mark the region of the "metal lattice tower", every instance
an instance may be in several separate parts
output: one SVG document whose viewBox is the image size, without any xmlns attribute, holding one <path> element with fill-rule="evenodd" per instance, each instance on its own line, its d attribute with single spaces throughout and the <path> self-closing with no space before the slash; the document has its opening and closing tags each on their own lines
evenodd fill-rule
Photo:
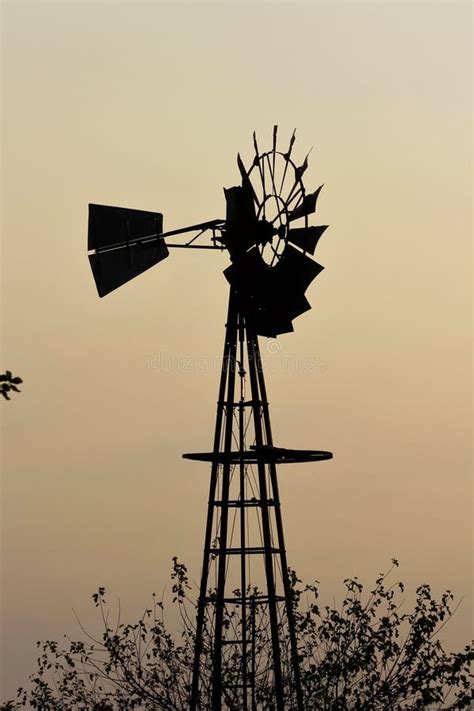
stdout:
<svg viewBox="0 0 474 711">
<path fill-rule="evenodd" d="M 212 462 L 209 501 L 199 602 L 191 709 L 206 707 L 200 704 L 201 656 L 205 651 L 212 664 L 211 696 L 213 709 L 257 709 L 260 688 L 274 688 L 276 709 L 303 709 L 296 639 L 277 476 L 277 463 L 324 460 L 330 456 L 327 452 L 286 450 L 274 447 L 267 396 L 258 339 L 251 322 L 239 311 L 237 295 L 231 291 L 218 401 L 213 453 L 187 454 L 186 458 Z M 214 631 L 207 639 L 208 648 L 204 650 L 203 629 Z M 255 649 L 257 624 L 259 639 L 259 655 Z M 264 584 L 264 589 L 256 590 L 255 583 Z M 227 618 L 232 620 L 230 627 L 223 624 Z"/>
<path fill-rule="evenodd" d="M 320 188 L 308 195 L 301 180 L 309 161 L 297 166 L 291 158 L 295 133 L 286 152 L 277 151 L 277 131 L 274 127 L 272 150 L 260 154 L 254 133 L 255 154 L 249 171 L 237 156 L 243 185 L 225 190 L 227 210 L 226 220 L 213 220 L 179 230 L 163 232 L 163 214 L 90 204 L 89 221 L 89 256 L 100 297 L 106 294 L 167 257 L 169 247 L 228 250 L 232 264 L 223 271 L 230 285 L 226 331 L 212 452 L 184 454 L 185 458 L 212 463 L 201 580 L 197 611 L 195 651 L 190 705 L 191 711 L 274 708 L 280 711 L 304 708 L 298 661 L 298 648 L 277 478 L 277 465 L 331 459 L 330 451 L 286 449 L 274 446 L 258 336 L 274 337 L 293 330 L 292 320 L 311 308 L 304 292 L 323 267 L 310 258 L 326 226 L 308 226 L 308 216 L 315 212 Z M 169 237 L 194 231 L 198 233 L 187 242 L 169 243 Z M 211 231 L 211 244 L 196 244 L 197 237 Z"/>
</svg>

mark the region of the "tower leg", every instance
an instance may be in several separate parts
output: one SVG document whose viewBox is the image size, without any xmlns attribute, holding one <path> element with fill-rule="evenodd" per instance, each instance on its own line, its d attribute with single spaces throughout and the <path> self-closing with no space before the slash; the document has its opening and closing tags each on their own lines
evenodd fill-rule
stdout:
<svg viewBox="0 0 474 711">
<path fill-rule="evenodd" d="M 263 534 L 266 579 L 268 594 L 268 605 L 270 621 L 273 663 L 275 680 L 276 703 L 278 711 L 284 711 L 283 700 L 283 691 L 277 609 L 276 608 L 276 595 L 273 565 L 273 548 L 268 505 L 268 497 L 266 477 L 266 465 L 260 460 L 257 465 L 261 504 L 261 514 Z M 251 387 L 252 403 L 255 432 L 255 444 L 258 449 L 266 444 L 263 436 L 261 416 L 262 412 L 262 404 L 260 396 L 255 355 L 255 342 L 253 334 L 247 327 L 247 342 L 249 375 Z"/>
<path fill-rule="evenodd" d="M 225 588 L 228 540 L 229 500 L 231 465 L 227 462 L 222 465 L 221 517 L 219 535 L 218 576 L 215 606 L 213 668 L 212 702 L 212 711 L 220 711 L 223 691 L 222 686 L 222 650 Z M 230 454 L 232 445 L 236 359 L 237 323 L 237 312 L 232 302 L 230 308 L 228 364 L 227 377 L 227 393 L 225 405 L 226 412 L 223 454 Z"/>
<path fill-rule="evenodd" d="M 287 606 L 286 610 L 288 618 L 288 630 L 290 639 L 292 666 L 298 711 L 303 711 L 303 699 L 297 645 L 296 630 L 288 564 L 287 560 L 282 517 L 276 468 L 275 464 L 269 463 L 270 477 L 275 500 L 275 516 L 280 553 L 282 574 Z M 273 440 L 264 374 L 261 359 L 258 339 L 256 335 L 252 340 L 254 356 L 262 402 L 262 411 L 267 443 L 272 446 Z"/>
<path fill-rule="evenodd" d="M 210 562 L 212 534 L 219 466 L 216 460 L 212 462 L 205 535 L 203 561 L 200 588 L 197 609 L 196 634 L 190 707 L 192 711 L 199 709 L 199 689 L 201 658 L 203 650 L 203 630 Z M 217 454 L 220 450 L 220 446 L 225 405 L 226 386 L 231 369 L 236 369 L 231 357 L 235 347 L 235 341 L 237 310 L 235 300 L 235 296 L 231 290 L 229 300 L 225 339 L 218 398 L 213 450 Z"/>
<path fill-rule="evenodd" d="M 240 546 L 241 550 L 240 561 L 241 591 L 242 600 L 241 617 L 242 651 L 242 683 L 244 691 L 242 698 L 242 711 L 248 711 L 248 697 L 246 692 L 248 687 L 248 679 L 247 616 L 247 582 L 246 539 L 246 521 L 245 516 L 246 510 L 244 505 L 246 484 L 246 469 L 244 461 L 241 457 L 239 465 L 240 511 Z M 245 452 L 245 398 L 244 379 L 245 375 L 244 360 L 245 327 L 243 318 L 239 316 L 239 358 L 238 363 L 239 367 L 240 391 L 238 414 L 239 452 Z"/>
</svg>

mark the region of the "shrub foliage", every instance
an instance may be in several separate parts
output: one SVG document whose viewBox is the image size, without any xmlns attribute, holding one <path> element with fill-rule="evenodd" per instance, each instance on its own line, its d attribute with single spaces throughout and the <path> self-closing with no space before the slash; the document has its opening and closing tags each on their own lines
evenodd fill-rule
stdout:
<svg viewBox="0 0 474 711">
<path fill-rule="evenodd" d="M 470 665 L 473 655 L 472 645 L 458 652 L 445 651 L 438 634 L 453 614 L 453 596 L 448 590 L 436 601 L 428 585 L 422 585 L 416 590 L 415 602 L 410 611 L 403 612 L 403 583 L 388 584 L 388 576 L 399 563 L 394 560 L 388 573 L 381 575 L 367 592 L 357 578 L 345 580 L 345 596 L 339 608 L 320 605 L 317 584 L 304 585 L 290 570 L 299 649 L 301 675 L 306 709 L 318 711 L 354 709 L 395 711 L 399 709 L 468 709 L 472 703 Z M 36 671 L 30 677 L 28 688 L 19 690 L 17 699 L 3 704 L 2 711 L 12 711 L 25 707 L 47 711 L 122 711 L 162 709 L 180 711 L 188 708 L 193 659 L 195 610 L 191 599 L 186 567 L 174 558 L 172 571 L 174 602 L 180 610 L 182 629 L 180 636 L 173 635 L 166 629 L 163 603 L 153 596 L 153 604 L 135 624 L 124 624 L 119 615 L 112 626 L 104 588 L 99 588 L 92 598 L 102 618 L 103 634 L 94 640 L 84 629 L 85 641 L 67 641 L 62 645 L 50 640 L 38 644 L 39 652 Z M 205 650 L 203 661 L 203 689 L 200 708 L 209 710 L 210 656 Z M 274 709 L 273 689 L 260 686 L 257 691 L 257 709 Z M 228 696 L 225 708 L 238 709 L 235 700 Z M 285 708 L 294 708 L 290 688 Z"/>
</svg>

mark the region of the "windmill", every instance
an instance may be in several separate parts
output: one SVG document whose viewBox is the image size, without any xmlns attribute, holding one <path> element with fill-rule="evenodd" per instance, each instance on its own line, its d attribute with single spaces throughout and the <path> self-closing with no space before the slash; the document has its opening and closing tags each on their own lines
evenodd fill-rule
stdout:
<svg viewBox="0 0 474 711">
<path fill-rule="evenodd" d="M 323 268 L 313 258 L 318 241 L 327 226 L 309 226 L 321 188 L 307 194 L 302 178 L 308 166 L 308 155 L 300 166 L 293 161 L 294 131 L 285 152 L 277 150 L 277 130 L 274 126 L 271 149 L 262 153 L 253 134 L 254 155 L 249 168 L 237 157 L 241 184 L 225 190 L 226 219 L 216 219 L 176 230 L 163 232 L 163 214 L 94 204 L 89 205 L 88 254 L 99 295 L 104 296 L 169 256 L 169 248 L 227 250 L 231 264 L 223 271 L 230 288 L 213 446 L 211 452 L 183 454 L 188 459 L 211 463 L 211 473 L 200 589 L 197 608 L 195 649 L 190 709 L 246 709 L 271 708 L 262 698 L 263 689 L 272 688 L 274 709 L 304 709 L 298 661 L 298 650 L 278 486 L 277 465 L 330 459 L 333 455 L 328 451 L 288 449 L 274 446 L 258 336 L 273 337 L 293 331 L 293 320 L 311 308 L 304 292 Z"/>
</svg>

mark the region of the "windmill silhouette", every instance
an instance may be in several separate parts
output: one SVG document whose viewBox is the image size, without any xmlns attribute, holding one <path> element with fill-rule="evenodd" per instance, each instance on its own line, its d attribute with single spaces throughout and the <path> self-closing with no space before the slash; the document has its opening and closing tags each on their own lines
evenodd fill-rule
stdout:
<svg viewBox="0 0 474 711">
<path fill-rule="evenodd" d="M 293 131 L 286 153 L 277 149 L 277 126 L 273 128 L 272 149 L 261 153 L 253 133 L 254 158 L 248 170 L 238 154 L 241 185 L 225 189 L 226 219 L 216 219 L 169 232 L 163 232 L 163 214 L 94 204 L 89 205 L 88 255 L 100 297 L 105 295 L 167 257 L 171 248 L 228 250 L 231 262 L 224 272 L 230 287 L 225 337 L 212 452 L 183 454 L 186 459 L 211 462 L 211 474 L 201 579 L 197 610 L 195 648 L 190 709 L 244 709 L 270 708 L 262 699 L 262 689 L 274 688 L 272 706 L 280 711 L 293 708 L 302 711 L 303 703 L 291 589 L 286 553 L 277 476 L 277 464 L 321 461 L 332 457 L 331 452 L 316 450 L 294 450 L 274 446 L 258 336 L 274 337 L 293 330 L 293 320 L 311 308 L 304 292 L 323 267 L 311 258 L 326 226 L 309 226 L 321 188 L 307 194 L 302 179 L 308 165 L 308 155 L 298 167 L 292 157 L 295 135 Z M 195 233 L 189 240 L 179 236 Z"/>
</svg>

